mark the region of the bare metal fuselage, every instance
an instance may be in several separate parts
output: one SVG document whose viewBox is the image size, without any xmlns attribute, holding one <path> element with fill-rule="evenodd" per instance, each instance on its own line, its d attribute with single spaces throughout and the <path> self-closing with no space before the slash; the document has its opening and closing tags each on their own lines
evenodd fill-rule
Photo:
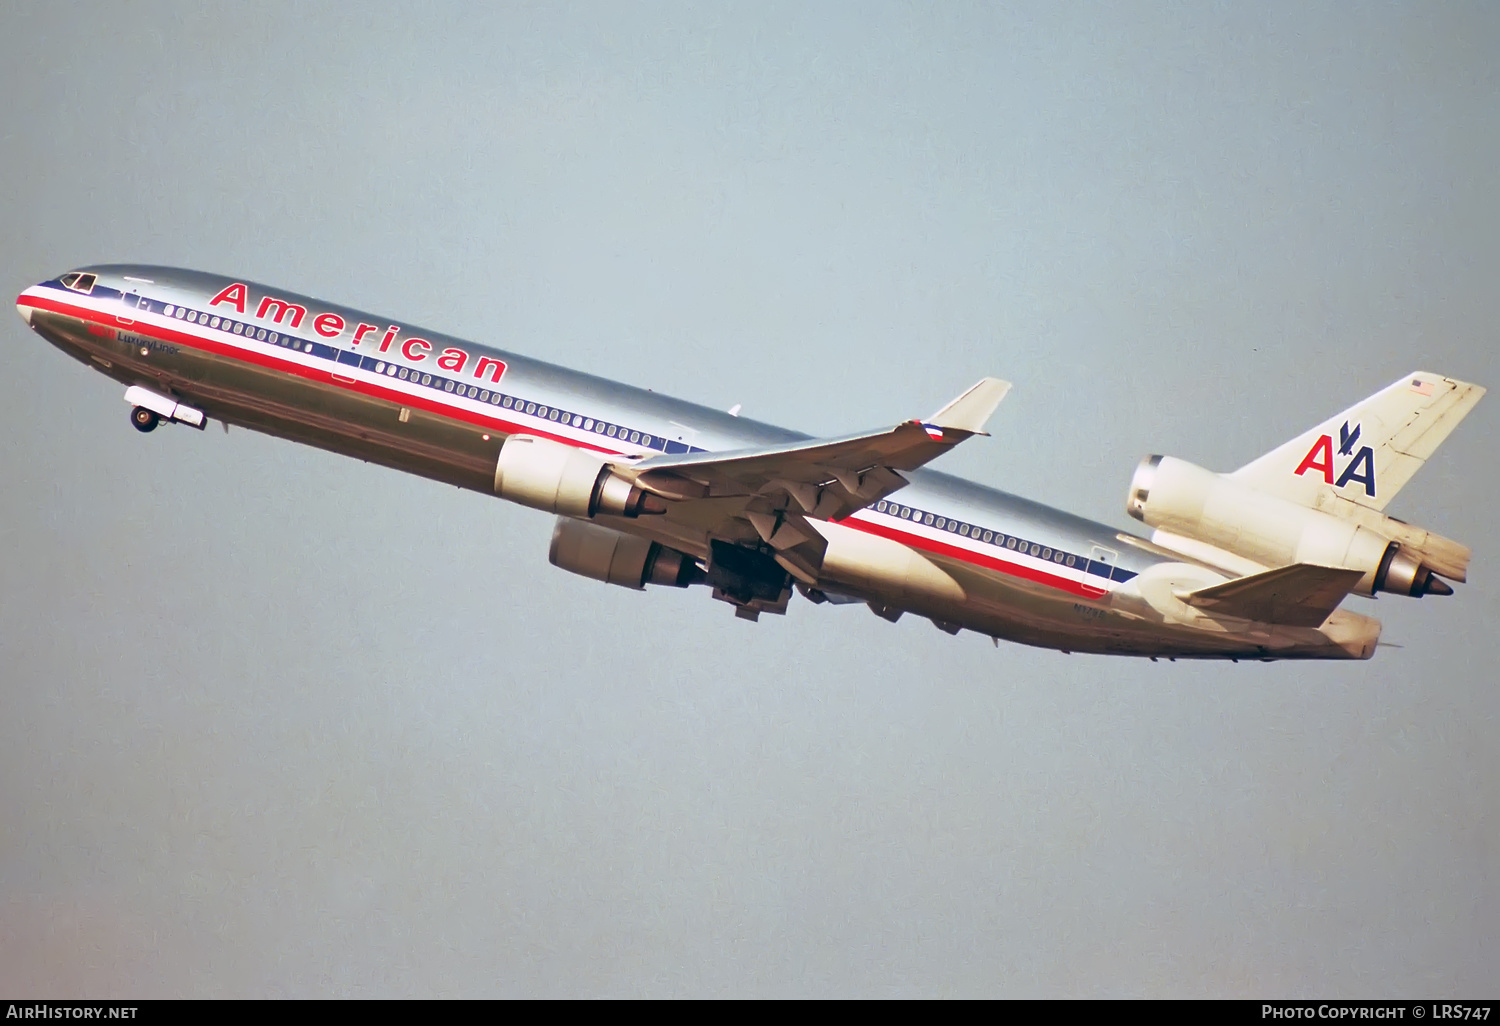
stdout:
<svg viewBox="0 0 1500 1026">
<path fill-rule="evenodd" d="M 123 383 L 178 399 L 213 418 L 484 493 L 494 492 L 497 460 L 507 437 L 519 433 L 624 456 L 727 451 L 791 442 L 807 436 L 476 344 L 416 329 L 298 295 L 209 274 L 150 266 L 106 266 L 81 269 L 97 279 L 86 296 L 52 280 L 26 290 L 17 303 L 32 328 L 61 350 Z M 877 505 L 818 528 L 830 541 L 817 586 L 830 595 L 864 600 L 889 615 L 904 611 L 927 617 L 948 630 L 966 629 L 1017 642 L 1072 651 L 1176 657 L 1273 658 L 1369 658 L 1379 635 L 1378 622 L 1339 609 L 1317 630 L 1218 618 L 1182 603 L 1176 595 L 1224 579 L 1209 569 L 1156 552 L 1141 538 L 929 469 L 908 473 L 911 483 Z M 704 525 L 670 511 L 662 517 L 604 518 L 610 525 L 706 560 L 711 535 Z"/>
</svg>

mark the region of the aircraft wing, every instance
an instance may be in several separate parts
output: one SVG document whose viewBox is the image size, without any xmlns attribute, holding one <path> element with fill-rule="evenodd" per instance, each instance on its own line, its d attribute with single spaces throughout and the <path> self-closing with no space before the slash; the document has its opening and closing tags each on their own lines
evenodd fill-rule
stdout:
<svg viewBox="0 0 1500 1026">
<path fill-rule="evenodd" d="M 814 584 L 827 542 L 808 520 L 839 520 L 908 484 L 901 472 L 918 468 L 978 433 L 1010 388 L 1007 382 L 987 377 L 927 419 L 907 421 L 885 430 L 831 439 L 800 441 L 778 446 L 723 452 L 704 452 L 655 456 L 620 470 L 640 489 L 669 500 L 668 519 L 707 536 L 745 544 L 759 539 L 771 547 L 782 566 L 803 582 Z"/>
<path fill-rule="evenodd" d="M 801 441 L 779 446 L 724 452 L 704 452 L 656 456 L 633 465 L 634 482 L 643 489 L 677 501 L 786 493 L 803 513 L 816 519 L 841 519 L 907 484 L 899 472 L 920 467 L 973 435 L 983 433 L 983 425 L 1010 388 L 1010 383 L 987 377 L 927 419 L 906 421 L 886 430 L 831 439 Z"/>
<path fill-rule="evenodd" d="M 1218 584 L 1181 596 L 1187 604 L 1216 613 L 1268 623 L 1315 628 L 1321 625 L 1364 575 L 1362 570 L 1330 567 L 1299 563 L 1281 567 Z"/>
</svg>

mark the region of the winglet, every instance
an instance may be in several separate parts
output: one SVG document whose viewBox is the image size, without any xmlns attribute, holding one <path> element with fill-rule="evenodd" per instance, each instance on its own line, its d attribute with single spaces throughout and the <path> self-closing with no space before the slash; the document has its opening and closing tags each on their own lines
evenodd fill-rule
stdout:
<svg viewBox="0 0 1500 1026">
<path fill-rule="evenodd" d="M 929 423 L 939 428 L 965 431 L 975 434 L 984 434 L 984 425 L 1011 388 L 1010 383 L 996 378 L 986 377 L 927 419 L 925 423 Z"/>
</svg>

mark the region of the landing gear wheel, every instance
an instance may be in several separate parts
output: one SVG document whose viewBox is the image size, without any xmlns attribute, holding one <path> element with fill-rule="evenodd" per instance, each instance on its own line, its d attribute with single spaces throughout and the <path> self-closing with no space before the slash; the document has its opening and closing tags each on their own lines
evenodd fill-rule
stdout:
<svg viewBox="0 0 1500 1026">
<path fill-rule="evenodd" d="M 144 407 L 136 406 L 131 410 L 131 422 L 137 430 L 144 433 L 154 430 L 160 422 L 160 417 L 156 412 Z"/>
</svg>

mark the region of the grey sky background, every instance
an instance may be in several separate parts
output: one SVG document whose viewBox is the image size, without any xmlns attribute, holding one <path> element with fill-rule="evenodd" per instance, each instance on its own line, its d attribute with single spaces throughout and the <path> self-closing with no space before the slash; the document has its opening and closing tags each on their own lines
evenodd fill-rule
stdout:
<svg viewBox="0 0 1500 1026">
<path fill-rule="evenodd" d="M 701 592 L 631 594 L 548 567 L 549 516 L 240 430 L 134 432 L 117 386 L 60 355 L 11 318 L 0 331 L 0 996 L 335 995 L 1486 995 L 1500 976 L 1495 519 L 1496 397 L 1483 402 L 1389 511 L 1475 546 L 1472 580 L 1453 599 L 1350 601 L 1384 620 L 1388 643 L 1368 664 L 1194 665 L 1060 655 L 804 603 L 750 625 Z M 9 4 L 0 12 L 1 278 L 15 291 L 76 264 L 121 260 L 181 265 L 253 278 L 816 433 L 844 432 L 929 412 L 985 373 L 1016 382 L 984 438 L 939 466 L 1118 526 L 1135 461 L 1157 451 L 1227 471 L 1414 368 L 1498 386 L 1500 10 L 1492 5 L 751 5 L 479 6 Z"/>
</svg>

